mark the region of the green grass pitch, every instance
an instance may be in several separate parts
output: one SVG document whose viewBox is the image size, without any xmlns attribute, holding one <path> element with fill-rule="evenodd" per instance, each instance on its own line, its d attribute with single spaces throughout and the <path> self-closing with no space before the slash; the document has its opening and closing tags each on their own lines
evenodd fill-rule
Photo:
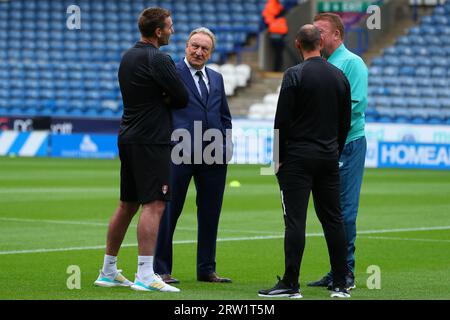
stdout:
<svg viewBox="0 0 450 320">
<path fill-rule="evenodd" d="M 219 231 L 219 241 L 217 247 L 217 272 L 233 279 L 233 284 L 214 284 L 197 282 L 195 278 L 196 233 L 195 193 L 192 185 L 175 235 L 173 275 L 181 280 L 179 293 L 139 293 L 126 288 L 97 288 L 92 285 L 102 264 L 107 223 L 117 203 L 119 164 L 118 160 L 77 160 L 38 158 L 0 158 L 0 284 L 0 299 L 215 299 L 258 299 L 257 290 L 272 286 L 283 271 L 283 221 L 278 188 L 275 177 L 259 175 L 260 166 L 230 165 Z M 352 294 L 352 299 L 450 299 L 450 171 L 393 170 L 367 169 L 364 178 L 358 222 L 356 288 Z M 308 288 L 305 283 L 317 279 L 329 268 L 326 248 L 320 225 L 310 202 L 307 227 L 308 234 L 301 272 L 301 289 L 305 299 L 330 299 L 326 289 Z M 119 266 L 130 280 L 134 279 L 137 257 L 135 216 L 119 256 Z M 72 265 L 79 266 L 81 273 L 81 289 L 67 289 L 67 268 Z M 368 266 L 380 267 L 381 289 L 369 289 L 367 283 L 372 274 L 367 272 Z M 239 180 L 242 187 L 232 188 L 227 185 L 231 180 Z"/>
</svg>

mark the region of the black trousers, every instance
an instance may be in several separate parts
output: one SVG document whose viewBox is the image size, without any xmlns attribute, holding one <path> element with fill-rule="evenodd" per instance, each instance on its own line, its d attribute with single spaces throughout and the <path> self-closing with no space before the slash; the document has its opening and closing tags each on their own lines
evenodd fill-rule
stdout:
<svg viewBox="0 0 450 320">
<path fill-rule="evenodd" d="M 278 72 L 282 71 L 283 65 L 283 56 L 284 52 L 285 44 L 284 40 L 285 36 L 280 34 L 270 34 L 270 41 L 273 51 L 273 71 Z"/>
<path fill-rule="evenodd" d="M 309 197 L 312 190 L 316 213 L 322 225 L 328 249 L 330 262 L 333 272 L 333 282 L 335 287 L 341 287 L 345 285 L 346 263 L 346 238 L 340 204 L 340 184 L 338 164 L 338 160 L 296 158 L 285 161 L 278 171 L 277 176 L 280 187 L 282 204 L 284 213 L 285 229 L 284 249 L 285 253 L 285 273 L 283 278 L 284 282 L 295 285 L 299 283 L 300 268 L 305 245 L 305 239 L 306 217 Z"/>
</svg>

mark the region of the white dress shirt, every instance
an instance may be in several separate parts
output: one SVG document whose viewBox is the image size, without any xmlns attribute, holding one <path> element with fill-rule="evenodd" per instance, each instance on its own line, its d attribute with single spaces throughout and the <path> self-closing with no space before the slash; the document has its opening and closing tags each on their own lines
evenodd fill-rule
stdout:
<svg viewBox="0 0 450 320">
<path fill-rule="evenodd" d="M 189 69 L 194 80 L 194 82 L 196 86 L 200 96 L 201 96 L 201 92 L 200 87 L 198 81 L 199 81 L 199 77 L 196 74 L 197 71 L 201 71 L 203 74 L 203 80 L 205 83 L 209 93 L 210 90 L 209 83 L 208 75 L 207 77 L 206 71 L 206 67 L 204 65 L 202 69 L 198 70 L 192 67 L 189 63 L 185 57 L 184 60 L 184 61 L 187 66 Z"/>
</svg>

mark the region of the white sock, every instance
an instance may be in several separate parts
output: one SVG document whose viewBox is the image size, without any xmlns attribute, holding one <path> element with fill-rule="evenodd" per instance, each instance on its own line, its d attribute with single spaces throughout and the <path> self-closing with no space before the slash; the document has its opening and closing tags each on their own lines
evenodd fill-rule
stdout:
<svg viewBox="0 0 450 320">
<path fill-rule="evenodd" d="M 112 275 L 116 273 L 117 273 L 117 257 L 108 255 L 105 254 L 104 258 L 104 262 L 102 270 L 103 274 L 108 275 Z"/>
<path fill-rule="evenodd" d="M 150 281 L 154 274 L 153 267 L 153 256 L 138 256 L 138 267 L 137 274 L 139 279 L 145 282 L 146 282 Z"/>
</svg>

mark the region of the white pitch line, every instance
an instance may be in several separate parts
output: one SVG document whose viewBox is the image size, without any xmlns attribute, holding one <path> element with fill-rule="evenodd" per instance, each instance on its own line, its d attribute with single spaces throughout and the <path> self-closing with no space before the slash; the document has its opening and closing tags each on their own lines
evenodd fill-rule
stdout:
<svg viewBox="0 0 450 320">
<path fill-rule="evenodd" d="M 107 222 L 92 222 L 84 221 L 62 220 L 47 220 L 19 218 L 4 218 L 0 217 L 0 221 L 17 222 L 45 223 L 53 224 L 80 225 L 92 226 L 99 227 L 97 226 L 104 227 L 110 224 Z M 261 235 L 262 234 L 279 234 L 281 233 L 275 232 L 256 230 L 238 230 L 224 229 L 220 229 L 221 232 L 238 233 L 253 233 Z M 177 227 L 177 230 L 190 231 L 196 231 L 198 228 L 186 227 Z M 136 224 L 130 224 L 131 227 L 136 227 Z"/>
<path fill-rule="evenodd" d="M 17 222 L 49 223 L 54 224 L 80 225 L 97 226 L 108 226 L 107 222 L 102 223 L 102 222 L 75 221 L 71 220 L 44 220 L 36 219 L 14 218 L 6 218 L 0 217 L 0 220 L 6 221 Z M 390 229 L 368 230 L 357 231 L 357 234 L 368 234 L 389 233 L 400 232 L 421 231 L 444 230 L 450 230 L 450 226 L 436 226 L 432 227 L 427 227 L 405 228 Z M 252 230 L 240 230 L 220 229 L 220 231 L 225 232 L 247 233 L 270 234 L 280 234 L 275 232 Z M 197 230 L 196 228 L 184 227 L 178 227 L 179 230 L 193 231 Z M 319 235 L 323 235 L 323 233 L 318 233 Z"/>
<path fill-rule="evenodd" d="M 407 241 L 426 242 L 435 242 L 446 243 L 450 243 L 450 240 L 438 239 L 434 239 L 414 238 L 407 238 L 391 237 L 387 237 L 369 236 L 362 236 L 362 238 L 370 239 L 393 240 Z"/>
<path fill-rule="evenodd" d="M 104 249 L 106 245 L 98 245 L 96 246 L 74 247 L 61 248 L 41 249 L 24 250 L 6 251 L 0 251 L 0 255 L 22 254 L 35 253 L 61 252 L 67 251 L 88 250 Z M 277 239 L 283 237 L 278 235 L 276 236 L 262 236 L 248 237 L 226 238 L 218 238 L 217 240 L 218 242 L 233 241 L 258 240 L 273 239 Z M 177 241 L 173 241 L 173 244 L 192 244 L 197 243 L 197 240 L 179 240 Z M 122 247 L 136 247 L 137 243 L 132 244 L 122 244 L 121 248 Z"/>
<path fill-rule="evenodd" d="M 81 221 L 63 220 L 48 220 L 32 219 L 12 218 L 0 218 L 0 220 L 4 221 L 17 222 L 25 222 L 40 223 L 38 222 L 45 223 L 56 224 L 77 225 L 100 226 L 108 226 L 108 223 L 94 222 Z"/>
<path fill-rule="evenodd" d="M 42 188 L 38 189 L 34 188 L 0 188 L 0 194 L 29 194 L 31 193 L 36 194 L 40 194 L 40 193 L 44 194 L 53 193 L 57 194 L 64 193 L 77 193 L 90 194 L 96 192 L 114 192 L 119 189 L 111 187 L 87 188 L 80 187 L 68 188 L 58 188 Z"/>
<path fill-rule="evenodd" d="M 0 220 L 6 221 L 17 222 L 47 223 L 54 224 L 78 225 L 97 226 L 108 226 L 108 222 L 93 222 L 85 221 L 63 220 L 34 219 L 20 218 L 12 218 L 0 217 Z M 433 227 L 426 227 L 408 228 L 388 229 L 370 230 L 366 230 L 358 231 L 357 234 L 389 233 L 398 232 L 421 231 L 444 230 L 450 229 L 450 226 L 437 226 Z M 224 229 L 220 229 L 221 232 L 249 233 L 266 234 L 274 234 L 276 235 L 280 233 L 266 231 L 256 230 L 240 230 Z M 178 227 L 179 230 L 194 231 L 198 229 L 189 227 Z M 130 226 L 136 226 L 134 223 Z M 319 235 L 323 235 L 323 233 L 319 233 Z"/>
<path fill-rule="evenodd" d="M 61 252 L 67 251 L 86 250 L 104 249 L 106 247 L 103 245 L 99 245 L 95 246 L 75 247 L 60 248 L 40 249 L 25 250 L 5 251 L 0 251 L 0 255 L 22 254 L 33 253 Z M 370 230 L 364 230 L 357 233 L 359 234 L 367 234 L 395 232 L 425 231 L 440 230 L 446 230 L 450 229 L 450 226 L 437 226 L 435 227 L 422 227 L 416 228 L 394 229 Z M 247 237 L 217 238 L 217 242 L 238 241 L 263 240 L 272 239 L 279 239 L 284 238 L 284 234 L 278 235 L 271 235 Z M 195 240 L 179 240 L 172 243 L 177 244 L 191 244 L 198 242 Z M 305 237 L 314 237 L 323 236 L 323 233 L 307 233 Z M 122 247 L 135 247 L 138 245 L 135 243 L 133 244 L 123 244 Z M 394 238 L 401 240 L 404 238 Z"/>
<path fill-rule="evenodd" d="M 437 226 L 433 227 L 427 227 L 407 228 L 389 229 L 373 230 L 369 230 L 357 231 L 357 234 L 366 234 L 387 233 L 404 232 L 419 231 L 423 231 L 444 230 L 450 230 L 450 226 Z"/>
<path fill-rule="evenodd" d="M 270 235 L 279 235 L 282 233 L 278 232 L 274 232 L 261 230 L 243 230 L 227 229 L 223 229 L 219 227 L 219 232 L 234 233 L 239 233 L 254 234 L 263 235 L 261 234 Z M 197 228 L 187 227 L 176 227 L 176 230 L 191 231 L 197 231 Z"/>
</svg>

